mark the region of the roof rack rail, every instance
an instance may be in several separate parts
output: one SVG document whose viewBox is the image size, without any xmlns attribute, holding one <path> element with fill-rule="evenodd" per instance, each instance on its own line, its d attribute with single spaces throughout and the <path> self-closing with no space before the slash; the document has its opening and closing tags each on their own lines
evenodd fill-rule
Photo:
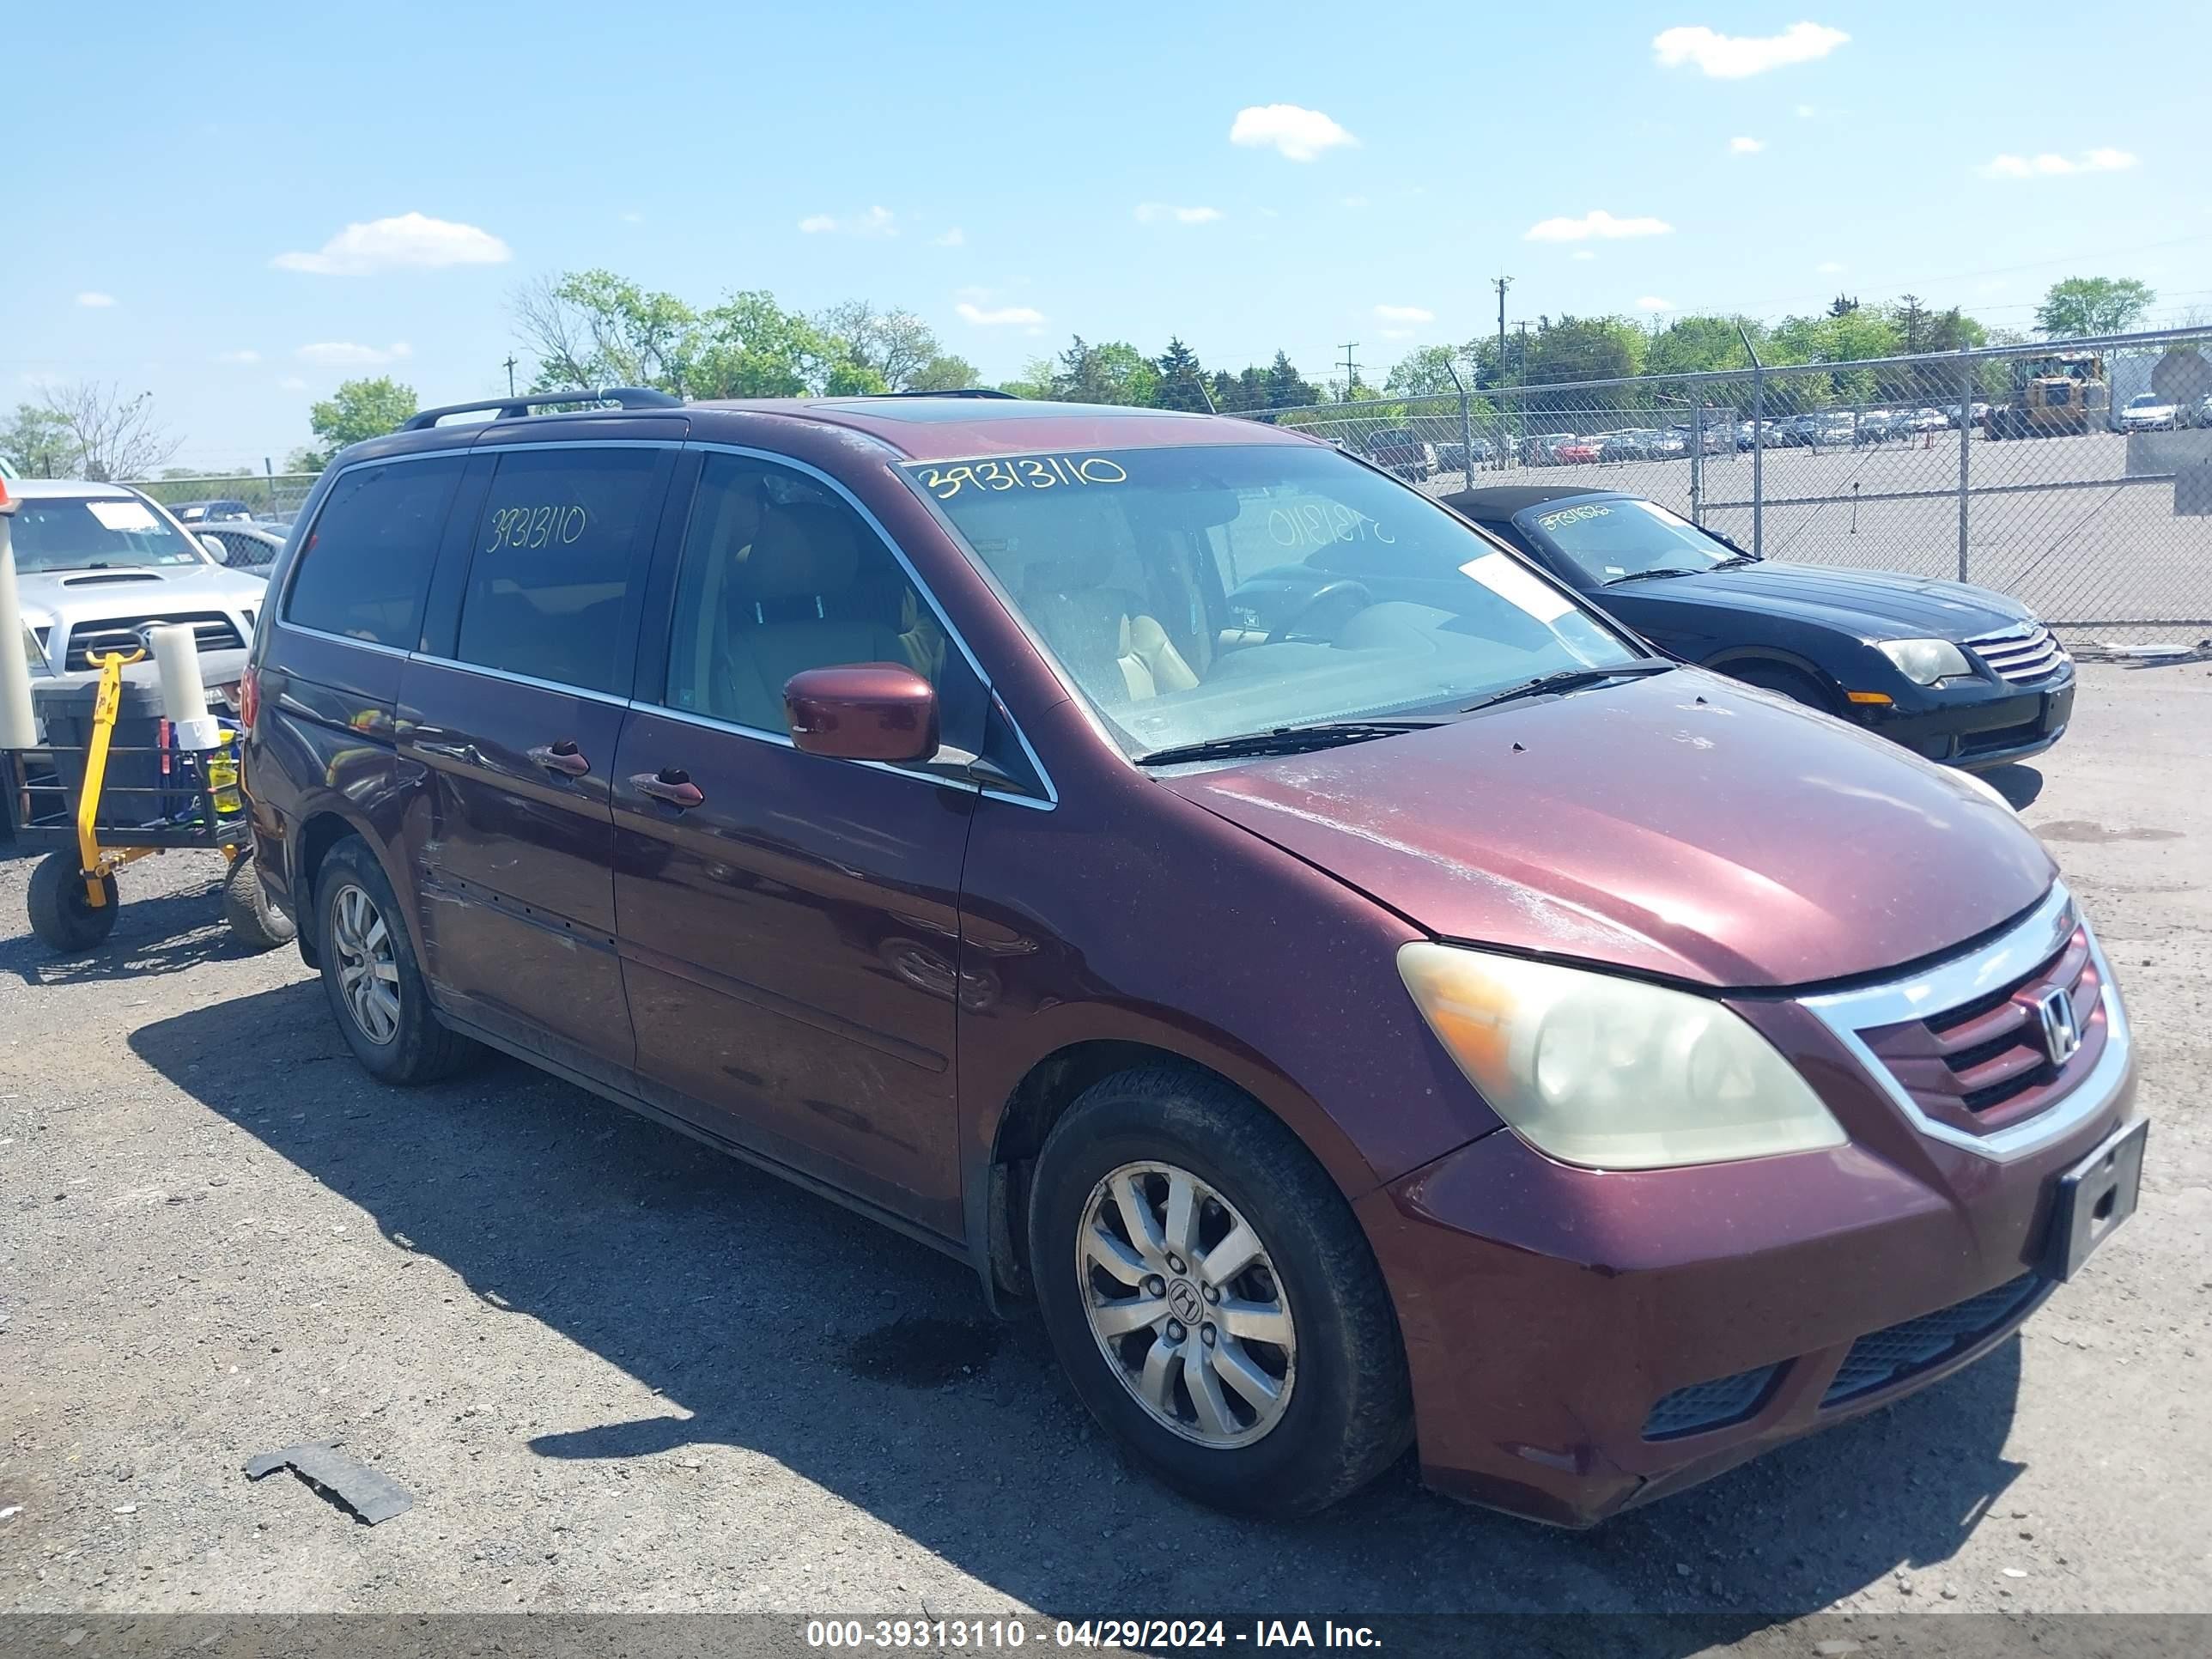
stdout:
<svg viewBox="0 0 2212 1659">
<path fill-rule="evenodd" d="M 496 420 L 526 418 L 534 406 L 574 404 L 613 404 L 625 410 L 682 407 L 682 399 L 656 389 L 636 387 L 609 387 L 536 392 L 483 401 L 446 405 L 419 411 L 403 423 L 401 432 L 433 428 L 446 416 L 497 410 Z"/>
<path fill-rule="evenodd" d="M 915 398 L 933 397 L 1018 400 L 1017 394 L 990 388 L 972 387 L 968 388 L 934 390 L 906 390 L 873 395 L 901 398 Z"/>
</svg>

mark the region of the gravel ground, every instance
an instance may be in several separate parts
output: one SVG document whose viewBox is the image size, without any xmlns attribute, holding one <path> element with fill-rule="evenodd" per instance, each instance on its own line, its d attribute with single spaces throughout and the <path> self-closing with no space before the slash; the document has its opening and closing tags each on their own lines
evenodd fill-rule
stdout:
<svg viewBox="0 0 2212 1659">
<path fill-rule="evenodd" d="M 2000 775 L 2088 904 L 2130 995 L 2154 1132 L 2142 1212 L 2014 1342 L 1950 1382 L 1585 1535 L 1564 1534 L 1437 1500 L 1399 1472 L 1327 1517 L 1292 1527 L 1237 1522 L 1189 1506 L 1127 1469 L 1072 1401 L 1033 1323 L 990 1324 L 958 1266 L 582 1093 L 507 1062 L 423 1092 L 387 1091 L 356 1069 L 295 955 L 238 956 L 216 923 L 214 858 L 182 854 L 131 868 L 117 937 L 95 958 L 57 962 L 22 931 L 27 860 L 0 866 L 0 1610 L 76 1613 L 272 1610 L 745 1610 L 878 1613 L 1705 1610 L 1745 1632 L 1818 1610 L 2203 1611 L 2211 1607 L 2212 1161 L 2202 1102 L 2212 1077 L 2212 673 L 2197 665 L 2085 669 L 2075 732 L 2042 766 Z M 249 1485 L 239 1466 L 252 1452 L 331 1435 L 413 1492 L 415 1510 L 372 1530 L 284 1474 Z"/>
</svg>

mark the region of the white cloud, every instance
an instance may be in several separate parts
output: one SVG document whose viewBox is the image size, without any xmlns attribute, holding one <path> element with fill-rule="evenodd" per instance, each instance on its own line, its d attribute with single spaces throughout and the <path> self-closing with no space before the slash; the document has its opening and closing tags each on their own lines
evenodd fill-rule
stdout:
<svg viewBox="0 0 2212 1659">
<path fill-rule="evenodd" d="M 1652 45 L 1657 63 L 1668 68 L 1692 63 L 1711 78 L 1744 78 L 1790 64 L 1820 59 L 1847 42 L 1850 37 L 1843 31 L 1802 21 L 1773 36 L 1728 36 L 1704 26 L 1672 27 L 1654 37 Z"/>
<path fill-rule="evenodd" d="M 1821 262 L 1816 268 L 1817 274 L 1828 275 L 1840 274 L 1846 268 L 1841 262 L 1830 260 Z"/>
<path fill-rule="evenodd" d="M 865 237 L 895 237 L 899 234 L 896 223 L 896 214 L 878 204 L 870 207 L 863 213 L 842 219 L 829 214 L 812 215 L 799 221 L 798 228 L 804 234 L 823 234 L 837 233 Z"/>
<path fill-rule="evenodd" d="M 983 326 L 996 326 L 1022 325 L 1040 325 L 1046 320 L 1042 313 L 1031 307 L 1018 306 L 986 307 L 964 301 L 956 307 L 958 314 L 970 324 Z"/>
<path fill-rule="evenodd" d="M 307 382 L 297 376 L 285 376 L 277 382 L 279 389 L 289 391 L 303 391 L 307 389 Z"/>
<path fill-rule="evenodd" d="M 1668 234 L 1674 227 L 1655 217 L 1643 216 L 1620 218 L 1602 210 L 1594 210 L 1579 218 L 1555 217 L 1541 221 L 1524 234 L 1524 240 L 1540 241 L 1579 241 L 1594 238 L 1608 240 Z"/>
<path fill-rule="evenodd" d="M 945 247 L 963 247 L 965 243 L 964 232 L 957 226 L 949 228 L 933 239 L 934 245 Z"/>
<path fill-rule="evenodd" d="M 1134 219 L 1142 223 L 1173 222 L 1183 225 L 1195 225 L 1218 222 L 1224 216 L 1220 210 L 1210 206 L 1182 206 L 1154 202 L 1139 204 L 1134 211 Z"/>
<path fill-rule="evenodd" d="M 77 294 L 75 302 L 77 306 L 90 308 L 106 308 L 113 307 L 117 302 L 112 295 L 98 291 L 86 291 Z"/>
<path fill-rule="evenodd" d="M 1594 251 L 1588 249 L 1577 249 L 1573 252 L 1571 257 L 1576 260 L 1595 260 L 1597 256 Z"/>
<path fill-rule="evenodd" d="M 289 252 L 277 255 L 270 263 L 276 268 L 321 275 L 362 275 L 398 269 L 433 269 L 458 265 L 501 264 L 512 258 L 512 252 L 501 239 L 476 226 L 431 218 L 416 211 L 396 216 L 349 224 L 315 252 Z"/>
<path fill-rule="evenodd" d="M 216 352 L 211 361 L 226 364 L 253 364 L 260 362 L 260 354 L 251 348 Z"/>
<path fill-rule="evenodd" d="M 1364 209 L 1370 205 L 1370 200 L 1366 196 L 1355 194 L 1340 198 L 1340 204 L 1346 209 L 1356 210 Z"/>
<path fill-rule="evenodd" d="M 1301 162 L 1311 161 L 1330 149 L 1357 145 L 1358 141 L 1333 118 L 1321 112 L 1291 104 L 1248 106 L 1237 113 L 1229 137 L 1232 144 L 1254 148 L 1273 148 L 1287 159 Z"/>
<path fill-rule="evenodd" d="M 1758 154 L 1765 148 L 1764 142 L 1755 137 L 1739 136 L 1729 139 L 1729 148 L 1730 154 L 1743 155 Z"/>
<path fill-rule="evenodd" d="M 1638 298 L 1635 302 L 1638 309 L 1648 313 L 1658 313 L 1674 310 L 1677 307 L 1671 301 L 1654 295 L 1646 295 Z"/>
<path fill-rule="evenodd" d="M 400 341 L 381 348 L 350 343 L 317 343 L 300 346 L 293 355 L 301 362 L 316 366 L 330 368 L 352 368 L 381 366 L 411 356 L 411 346 Z"/>
<path fill-rule="evenodd" d="M 2050 152 L 2030 156 L 2002 153 L 1978 170 L 1985 178 L 2024 179 L 2126 170 L 2139 165 L 2139 158 L 2129 152 L 2108 147 L 2088 149 L 2075 158 Z"/>
<path fill-rule="evenodd" d="M 1421 307 L 1378 304 L 1373 307 L 1376 319 L 1393 323 L 1427 324 L 1436 320 L 1432 311 Z"/>
</svg>

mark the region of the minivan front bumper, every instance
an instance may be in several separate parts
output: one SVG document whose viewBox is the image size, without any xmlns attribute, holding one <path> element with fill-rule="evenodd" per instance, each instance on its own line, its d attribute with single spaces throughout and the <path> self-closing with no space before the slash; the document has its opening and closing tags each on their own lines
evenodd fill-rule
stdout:
<svg viewBox="0 0 2212 1659">
<path fill-rule="evenodd" d="M 2061 1182 L 2130 1119 L 2136 1083 L 2123 1013 L 2107 978 L 2112 1028 L 2095 1070 L 2045 1113 L 2052 1133 L 2036 1133 L 2034 1118 L 1980 1146 L 1969 1136 L 1928 1133 L 1843 1046 L 1803 1039 L 1818 1022 L 1803 1003 L 1766 1026 L 1837 1111 L 1852 1139 L 1833 1149 L 1722 1164 L 1640 1171 L 1595 1171 L 1555 1162 L 1502 1129 L 1367 1195 L 1357 1207 L 1394 1295 L 1411 1372 L 1423 1477 L 1440 1491 L 1549 1522 L 1581 1527 L 1706 1479 L 1779 1443 L 1893 1401 L 1972 1364 L 2019 1328 L 2067 1268 Z"/>
</svg>

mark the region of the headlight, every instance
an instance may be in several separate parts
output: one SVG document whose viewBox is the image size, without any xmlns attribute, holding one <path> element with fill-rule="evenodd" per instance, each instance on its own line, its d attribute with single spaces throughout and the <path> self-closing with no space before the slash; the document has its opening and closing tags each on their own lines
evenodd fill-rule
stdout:
<svg viewBox="0 0 2212 1659">
<path fill-rule="evenodd" d="M 32 626 L 27 623 L 21 626 L 21 646 L 27 667 L 33 673 L 47 672 L 47 660 L 45 650 Z"/>
<path fill-rule="evenodd" d="M 1716 1000 L 1611 975 L 1418 941 L 1401 947 L 1400 973 L 1433 1032 L 1492 1109 L 1535 1148 L 1563 1162 L 1604 1169 L 1646 1169 L 1719 1162 L 1840 1146 L 1847 1138 L 1830 1112 L 1790 1064 L 1751 1026 Z"/>
<path fill-rule="evenodd" d="M 1946 678 L 1972 676 L 1973 669 L 1960 648 L 1950 641 L 1935 639 L 1917 639 L 1877 642 L 1876 647 L 1908 679 L 1920 685 L 1931 685 Z"/>
</svg>

